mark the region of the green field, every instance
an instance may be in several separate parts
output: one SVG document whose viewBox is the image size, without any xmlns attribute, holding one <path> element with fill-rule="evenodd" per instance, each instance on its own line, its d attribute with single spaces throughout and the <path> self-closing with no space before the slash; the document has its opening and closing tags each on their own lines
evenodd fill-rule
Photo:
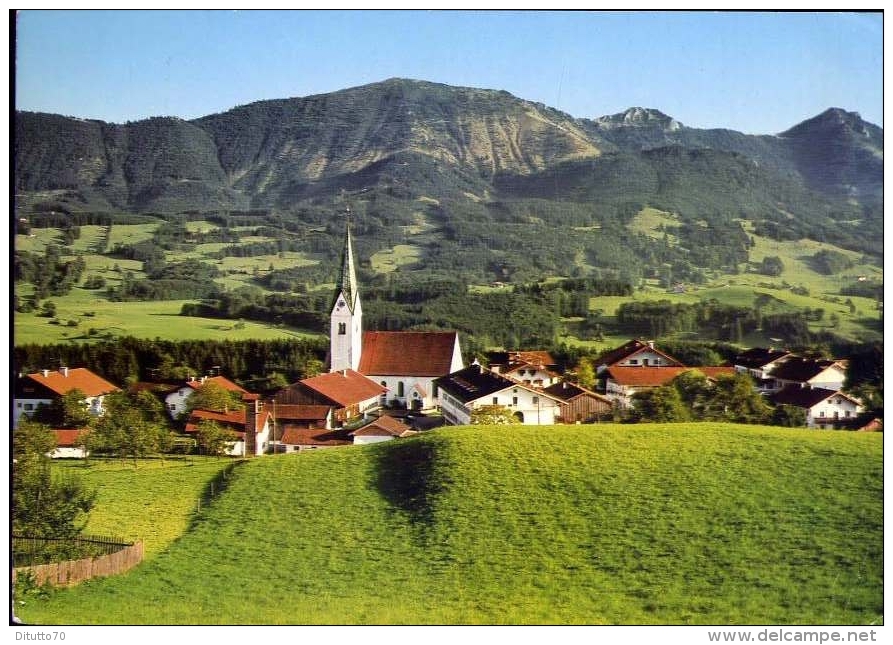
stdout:
<svg viewBox="0 0 893 645">
<path fill-rule="evenodd" d="M 236 468 L 226 491 L 205 509 L 182 537 L 129 573 L 26 599 L 18 614 L 31 624 L 746 624 L 878 624 L 883 622 L 883 466 L 882 435 L 713 424 L 645 424 L 585 426 L 449 428 L 386 444 L 256 459 Z M 117 485 L 119 497 L 139 483 Z"/>
</svg>

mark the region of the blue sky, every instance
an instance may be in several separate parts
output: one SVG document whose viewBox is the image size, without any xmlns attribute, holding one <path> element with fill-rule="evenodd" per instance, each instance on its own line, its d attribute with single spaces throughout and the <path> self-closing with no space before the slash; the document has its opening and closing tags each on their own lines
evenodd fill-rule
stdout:
<svg viewBox="0 0 893 645">
<path fill-rule="evenodd" d="M 727 127 L 749 133 L 777 133 L 832 106 L 859 112 L 868 121 L 883 126 L 883 18 L 881 14 L 828 13 L 445 11 L 96 11 L 26 10 L 18 15 L 16 54 L 16 108 L 120 123 L 155 116 L 194 118 L 260 100 L 324 93 L 394 77 L 406 77 L 450 84 L 506 90 L 521 98 L 542 102 L 578 117 L 594 118 L 636 106 L 656 108 L 692 127 Z"/>
</svg>

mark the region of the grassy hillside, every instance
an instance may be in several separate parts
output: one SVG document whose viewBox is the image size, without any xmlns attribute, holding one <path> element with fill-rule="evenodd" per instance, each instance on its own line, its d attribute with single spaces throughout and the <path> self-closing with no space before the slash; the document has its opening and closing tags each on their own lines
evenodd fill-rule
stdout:
<svg viewBox="0 0 893 645">
<path fill-rule="evenodd" d="M 391 443 L 254 460 L 237 468 L 228 488 L 167 551 L 125 575 L 50 594 L 46 600 L 28 597 L 19 614 L 32 623 L 204 624 L 208 623 L 363 624 L 430 623 L 840 624 L 877 622 L 883 620 L 882 436 L 712 424 L 446 429 Z"/>
</svg>

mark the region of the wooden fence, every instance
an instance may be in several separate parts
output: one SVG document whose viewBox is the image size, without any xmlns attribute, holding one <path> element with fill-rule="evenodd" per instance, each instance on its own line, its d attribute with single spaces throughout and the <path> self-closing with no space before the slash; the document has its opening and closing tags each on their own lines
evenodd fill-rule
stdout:
<svg viewBox="0 0 893 645">
<path fill-rule="evenodd" d="M 116 550 L 100 555 L 73 560 L 13 568 L 12 579 L 13 585 L 19 576 L 30 574 L 35 585 L 40 586 L 48 583 L 53 586 L 72 586 L 89 579 L 121 573 L 130 569 L 142 561 L 144 554 L 143 541 L 132 543 L 116 543 L 104 542 L 103 544 L 115 546 Z"/>
</svg>

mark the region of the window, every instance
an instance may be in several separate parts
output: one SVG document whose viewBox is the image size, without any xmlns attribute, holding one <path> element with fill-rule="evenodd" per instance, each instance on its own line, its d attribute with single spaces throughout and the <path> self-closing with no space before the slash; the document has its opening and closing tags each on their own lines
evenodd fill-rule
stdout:
<svg viewBox="0 0 893 645">
<path fill-rule="evenodd" d="M 518 404 L 518 397 L 516 396 L 515 395 L 512 399 L 512 404 L 513 406 L 517 406 Z"/>
<path fill-rule="evenodd" d="M 400 380 L 397 384 L 397 396 L 399 397 L 403 397 L 404 395 L 404 382 Z"/>
<path fill-rule="evenodd" d="M 17 402 L 17 408 L 22 408 L 22 404 L 21 402 Z"/>
<path fill-rule="evenodd" d="M 850 410 L 846 410 L 845 412 L 845 416 L 846 418 L 850 418 L 851 414 L 851 412 Z"/>
<path fill-rule="evenodd" d="M 822 418 L 825 417 L 825 411 L 823 410 L 821 410 L 818 416 Z"/>
<path fill-rule="evenodd" d="M 498 397 L 494 396 L 493 398 L 492 396 L 492 404 L 494 405 L 498 405 Z"/>
<path fill-rule="evenodd" d="M 346 323 L 344 322 L 339 322 L 338 325 L 338 334 L 341 335 L 345 335 L 346 333 Z"/>
<path fill-rule="evenodd" d="M 629 365 L 638 365 L 638 360 L 636 359 L 631 359 L 627 362 L 629 362 Z"/>
<path fill-rule="evenodd" d="M 24 405 L 24 409 L 28 411 L 30 411 L 34 410 L 34 405 L 30 403 L 25 403 Z"/>
<path fill-rule="evenodd" d="M 532 396 L 532 404 L 534 405 L 538 405 L 539 403 L 539 398 L 538 396 L 534 396 L 533 398 Z"/>
</svg>

